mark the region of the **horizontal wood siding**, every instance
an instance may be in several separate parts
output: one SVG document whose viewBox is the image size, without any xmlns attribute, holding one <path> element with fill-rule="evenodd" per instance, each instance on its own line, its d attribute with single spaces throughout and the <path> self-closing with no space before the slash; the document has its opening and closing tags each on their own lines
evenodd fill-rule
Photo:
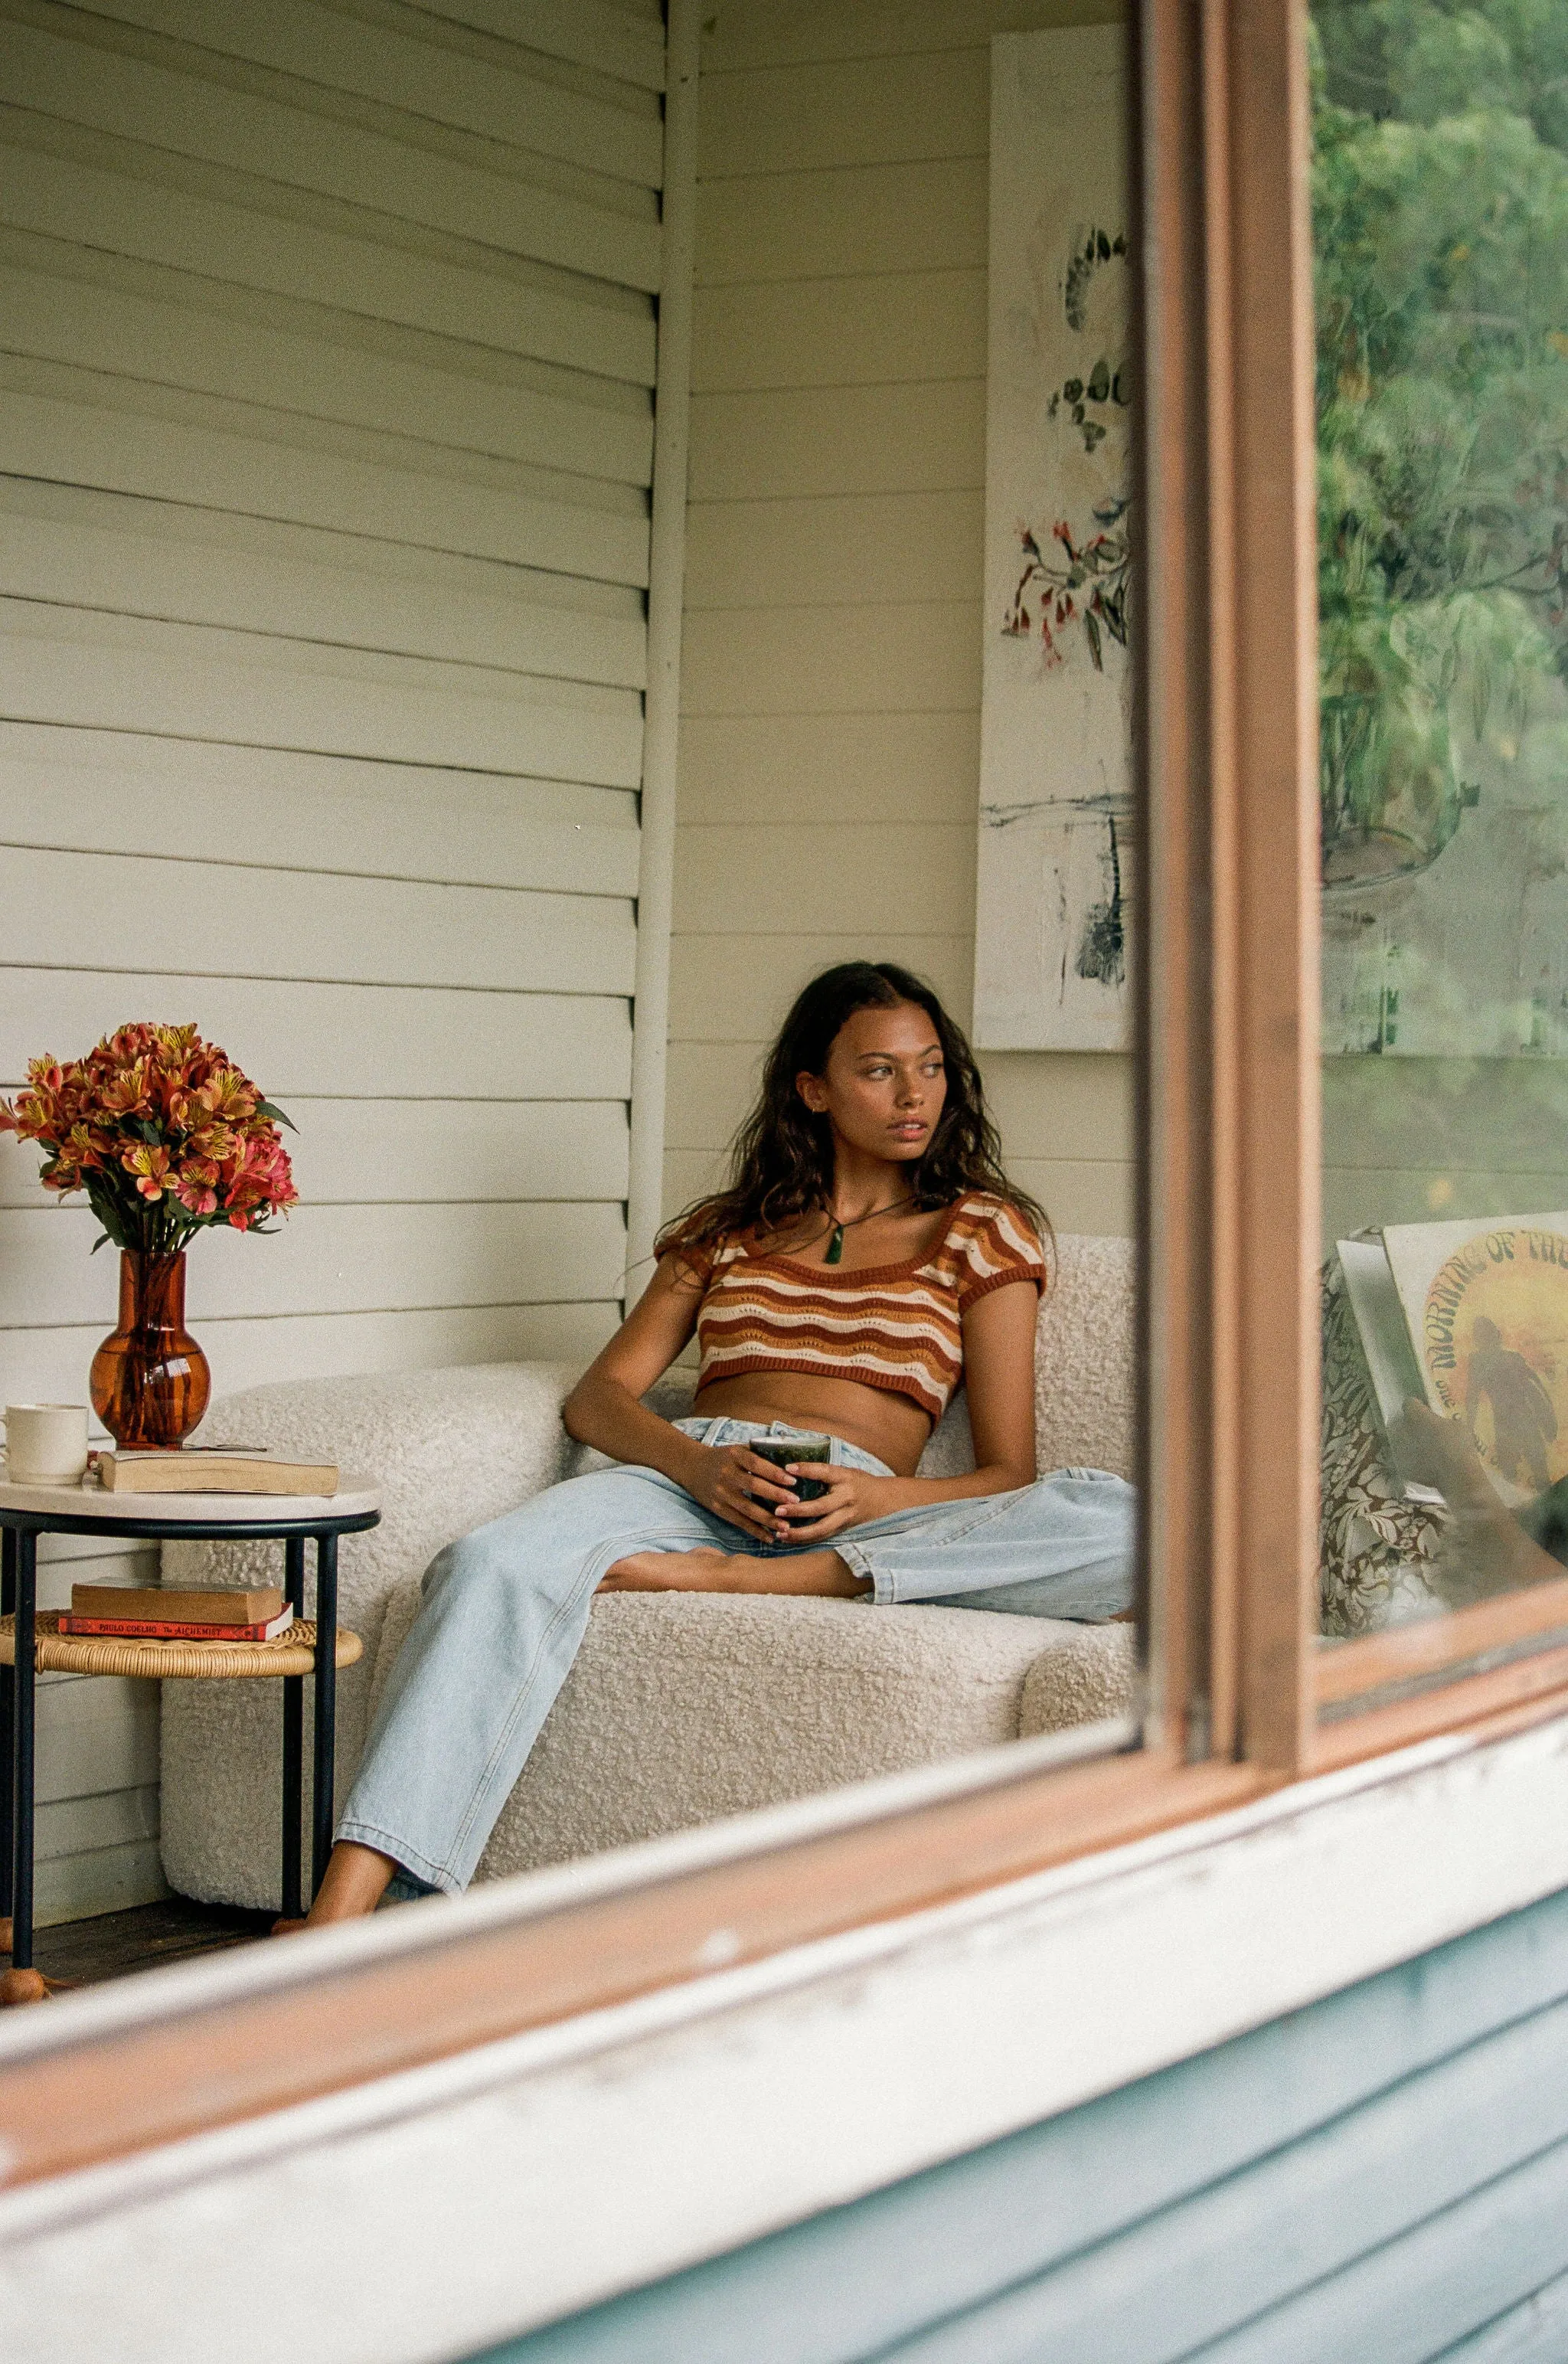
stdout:
<svg viewBox="0 0 1568 2364">
<path fill-rule="evenodd" d="M 0 1087 L 14 1088 L 32 1054 L 73 1054 L 127 1019 L 195 1020 L 291 1110 L 302 1208 L 275 1239 L 204 1238 L 192 1253 L 188 1306 L 220 1392 L 286 1376 L 541 1355 L 585 1360 L 615 1321 L 623 1263 L 662 139 L 663 33 L 657 9 L 632 0 L 0 0 Z M 40 1715 L 40 1910 L 53 1918 L 157 1894 L 157 1699 L 151 1688 L 52 1682 Z M 44 1199 L 33 1153 L 0 1143 L 0 1386 L 9 1397 L 83 1398 L 91 1352 L 114 1318 L 114 1271 L 85 1213 Z M 118 1555 L 103 1570 L 130 1579 L 146 1560 Z"/>
<path fill-rule="evenodd" d="M 972 999 L 979 758 L 989 39 L 995 31 L 1100 21 L 1122 13 L 1095 0 L 817 1 L 783 10 L 763 0 L 728 0 L 708 26 L 703 61 L 695 341 L 666 1183 L 670 1210 L 714 1185 L 764 1048 L 792 995 L 816 967 L 853 955 L 895 959 L 926 975 L 966 1023 Z M 1122 1234 L 1132 1230 L 1131 1091 L 1125 1058 L 1013 1054 L 985 1060 L 1010 1167 L 1065 1230 Z"/>
<path fill-rule="evenodd" d="M 1163 2073 L 734 2254 L 486 2353 L 490 2364 L 870 2364 L 873 2358 L 917 2364 L 1555 2364 L 1568 2349 L 1568 1894 L 1563 1894 Z"/>
</svg>

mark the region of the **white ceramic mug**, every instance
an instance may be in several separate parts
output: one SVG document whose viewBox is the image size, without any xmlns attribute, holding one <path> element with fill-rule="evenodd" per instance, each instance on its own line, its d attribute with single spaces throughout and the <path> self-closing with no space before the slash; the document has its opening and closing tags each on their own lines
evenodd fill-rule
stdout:
<svg viewBox="0 0 1568 2364">
<path fill-rule="evenodd" d="M 14 1484 L 65 1486 L 78 1483 L 87 1468 L 87 1410 L 82 1406 L 51 1404 L 7 1405 L 5 1414 L 8 1479 Z"/>
</svg>

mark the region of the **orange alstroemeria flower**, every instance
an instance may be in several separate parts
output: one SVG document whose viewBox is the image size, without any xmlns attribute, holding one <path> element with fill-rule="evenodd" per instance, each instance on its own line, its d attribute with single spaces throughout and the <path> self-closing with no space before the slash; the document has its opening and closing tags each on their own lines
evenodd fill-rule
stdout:
<svg viewBox="0 0 1568 2364">
<path fill-rule="evenodd" d="M 120 1162 L 125 1171 L 138 1177 L 136 1187 L 142 1197 L 154 1201 L 161 1200 L 169 1186 L 170 1154 L 165 1148 L 142 1143 L 123 1152 Z"/>
<path fill-rule="evenodd" d="M 121 1116 L 133 1116 L 149 1112 L 150 1106 L 150 1083 L 147 1066 L 138 1060 L 128 1067 L 102 1078 L 98 1091 L 99 1105 L 106 1113 Z"/>
<path fill-rule="evenodd" d="M 59 1155 L 82 1169 L 92 1170 L 101 1167 L 113 1154 L 115 1145 L 108 1134 L 96 1127 L 79 1121 L 72 1126 L 61 1146 Z"/>
<path fill-rule="evenodd" d="M 239 1070 L 230 1065 L 217 1069 L 200 1088 L 198 1097 L 210 1114 L 220 1121 L 230 1123 L 240 1122 L 255 1115 L 260 1096 L 256 1088 Z"/>
<path fill-rule="evenodd" d="M 183 1154 L 185 1160 L 195 1158 L 211 1162 L 216 1165 L 233 1158 L 239 1152 L 239 1138 L 231 1127 L 216 1122 L 206 1122 L 190 1133 L 184 1142 Z"/>
</svg>

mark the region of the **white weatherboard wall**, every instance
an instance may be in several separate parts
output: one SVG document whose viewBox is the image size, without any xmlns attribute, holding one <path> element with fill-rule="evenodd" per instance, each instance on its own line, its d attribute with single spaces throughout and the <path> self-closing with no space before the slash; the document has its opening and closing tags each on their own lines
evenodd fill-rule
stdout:
<svg viewBox="0 0 1568 2364">
<path fill-rule="evenodd" d="M 1119 20 L 1118 0 L 716 0 L 706 14 L 698 145 L 696 314 L 666 1165 L 667 1209 L 710 1187 L 754 1083 L 757 1060 L 797 986 L 827 961 L 861 955 L 898 959 L 929 976 L 965 1023 L 970 1016 L 979 762 L 990 38 L 995 32 Z M 1117 1235 L 1133 1229 L 1130 1061 L 1118 1054 L 1008 1054 L 984 1061 L 1010 1166 L 1067 1231 Z"/>
<path fill-rule="evenodd" d="M 188 1309 L 221 1391 L 285 1375 L 592 1351 L 615 1321 L 622 1275 L 662 130 L 663 33 L 657 0 L 0 0 L 0 1087 L 16 1087 L 29 1054 L 73 1054 L 127 1019 L 195 1020 L 291 1110 L 302 1207 L 277 1238 L 205 1237 L 192 1250 Z M 151 1688 L 52 1680 L 40 1719 L 40 1907 L 46 1920 L 156 1893 L 156 1694 Z M 115 1272 L 85 1212 L 45 1201 L 30 1151 L 0 1154 L 0 1385 L 6 1399 L 83 1398 L 92 1347 L 113 1322 Z M 55 1555 L 45 1605 L 62 1600 L 70 1570 Z M 128 1556 L 93 1572 L 139 1574 Z"/>
</svg>

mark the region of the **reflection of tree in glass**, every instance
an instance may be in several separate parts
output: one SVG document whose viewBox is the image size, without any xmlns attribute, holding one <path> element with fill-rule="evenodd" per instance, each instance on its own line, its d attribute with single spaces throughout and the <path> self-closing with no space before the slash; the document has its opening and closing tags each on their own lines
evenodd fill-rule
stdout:
<svg viewBox="0 0 1568 2364">
<path fill-rule="evenodd" d="M 1425 866 L 1449 841 L 1473 793 L 1458 779 L 1448 731 L 1450 694 L 1465 691 L 1472 731 L 1518 735 L 1534 681 L 1554 669 L 1568 678 L 1568 6 L 1553 0 L 1318 0 L 1313 11 L 1324 852 L 1326 876 Z"/>
<path fill-rule="evenodd" d="M 1057 521 L 1044 547 L 1029 526 L 1018 527 L 1020 546 L 1026 562 L 1002 625 L 1004 635 L 1028 639 L 1038 630 L 1046 663 L 1053 666 L 1065 661 L 1062 635 L 1081 624 L 1095 670 L 1104 671 L 1102 630 L 1125 648 L 1128 642 L 1128 603 L 1130 554 L 1126 498 L 1112 497 L 1094 508 L 1096 531 L 1080 545 L 1066 521 Z"/>
</svg>

